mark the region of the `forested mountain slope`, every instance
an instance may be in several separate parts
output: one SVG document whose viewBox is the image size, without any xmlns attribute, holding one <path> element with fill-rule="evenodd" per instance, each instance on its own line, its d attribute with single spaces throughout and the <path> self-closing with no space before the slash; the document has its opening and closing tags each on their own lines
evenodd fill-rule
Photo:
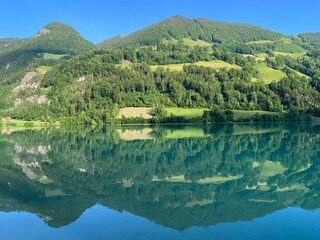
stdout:
<svg viewBox="0 0 320 240">
<path fill-rule="evenodd" d="M 164 39 L 171 40 L 169 39 L 181 40 L 184 38 L 190 38 L 194 40 L 200 39 L 210 43 L 231 43 L 235 42 L 240 43 L 244 43 L 261 40 L 275 40 L 280 39 L 284 35 L 247 24 L 235 23 L 219 22 L 201 18 L 199 19 L 190 19 L 179 16 L 166 19 L 137 32 L 121 37 L 112 38 L 102 42 L 97 46 L 104 48 L 115 48 L 124 47 L 135 48 L 142 46 L 157 45 Z"/>
<path fill-rule="evenodd" d="M 56 60 L 63 55 L 74 55 L 78 53 L 95 49 L 94 44 L 86 40 L 77 32 L 72 28 L 64 24 L 58 23 L 50 23 L 32 37 L 23 40 L 19 39 L 2 39 L 0 42 L 0 82 L 17 82 L 19 79 L 12 77 L 22 70 L 26 71 L 30 66 L 36 62 L 41 65 L 39 62 L 52 59 Z M 58 54 L 61 56 L 54 56 L 49 54 Z M 7 46 L 5 50 L 1 51 L 4 47 L 2 46 Z"/>
<path fill-rule="evenodd" d="M 19 118 L 27 115 L 31 118 L 38 118 L 42 116 L 50 116 L 56 118 L 67 116 L 89 124 L 92 120 L 100 122 L 110 122 L 114 118 L 118 108 L 131 106 L 138 107 L 146 107 L 162 106 L 192 108 L 207 108 L 218 107 L 222 109 L 255 110 L 262 110 L 280 112 L 294 106 L 301 109 L 318 108 L 320 101 L 318 71 L 316 67 L 309 68 L 318 64 L 318 58 L 306 56 L 298 59 L 286 56 L 267 57 L 264 62 L 253 57 L 246 57 L 217 47 L 210 50 L 206 47 L 191 47 L 173 44 L 145 48 L 138 50 L 97 50 L 79 55 L 54 68 L 45 75 L 40 87 L 47 93 L 50 103 L 48 107 L 40 106 L 35 115 L 30 116 L 30 105 L 22 105 L 11 114 Z M 273 73 L 278 71 L 284 75 L 279 79 L 274 79 Z M 173 66 L 177 66 L 182 65 L 181 70 L 173 70 Z M 217 63 L 230 66 L 215 67 Z M 270 73 L 265 74 L 266 68 Z M 38 106 L 32 105 L 32 109 Z"/>
<path fill-rule="evenodd" d="M 234 110 L 262 110 L 282 113 L 293 107 L 303 110 L 318 109 L 320 105 L 320 50 L 317 44 L 317 34 L 302 34 L 290 37 L 247 24 L 221 23 L 203 19 L 189 19 L 181 17 L 172 17 L 126 37 L 114 37 L 109 42 L 111 48 L 120 47 L 115 49 L 98 49 L 70 27 L 59 23 L 53 23 L 48 25 L 31 38 L 24 40 L 0 54 L 0 84 L 4 87 L 0 88 L 0 100 L 2 112 L 15 118 L 48 120 L 61 119 L 77 123 L 110 122 L 114 120 L 120 107 L 151 107 L 216 108 Z"/>
<path fill-rule="evenodd" d="M 298 35 L 302 40 L 303 41 L 310 44 L 312 46 L 314 46 L 319 47 L 320 45 L 320 34 L 319 32 L 317 33 L 302 33 Z"/>
<path fill-rule="evenodd" d="M 15 38 L 0 38 L 0 53 L 9 49 L 17 45 L 22 41 L 23 41 L 23 39 Z"/>
<path fill-rule="evenodd" d="M 71 27 L 61 23 L 55 22 L 47 25 L 36 34 L 32 37 L 28 39 L 20 44 L 19 49 L 33 50 L 35 52 L 42 53 L 65 54 L 77 54 L 82 52 L 91 50 L 95 48 L 94 44 L 85 39 L 75 30 Z"/>
</svg>

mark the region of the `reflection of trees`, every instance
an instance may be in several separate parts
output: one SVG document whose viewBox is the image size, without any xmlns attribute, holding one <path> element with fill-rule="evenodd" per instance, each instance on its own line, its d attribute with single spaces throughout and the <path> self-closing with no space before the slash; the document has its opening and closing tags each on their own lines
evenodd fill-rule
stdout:
<svg viewBox="0 0 320 240">
<path fill-rule="evenodd" d="M 1 169 L 1 190 L 6 189 L 3 196 L 11 196 L 14 201 L 12 209 L 26 209 L 36 212 L 41 212 L 52 225 L 58 226 L 77 218 L 84 209 L 98 202 L 118 210 L 126 210 L 152 219 L 159 223 L 179 229 L 195 225 L 207 225 L 223 222 L 251 219 L 288 206 L 299 206 L 309 209 L 318 208 L 319 170 L 319 146 L 320 130 L 318 126 L 300 125 L 293 128 L 286 125 L 260 125 L 209 125 L 202 129 L 206 137 L 196 138 L 166 139 L 166 132 L 174 131 L 174 127 L 158 127 L 153 129 L 155 138 L 151 140 L 121 141 L 117 135 L 117 131 L 108 128 L 99 130 L 88 129 L 69 131 L 52 131 L 16 133 L 0 142 L 0 147 L 5 146 L 5 152 L 12 161 L 6 161 L 6 167 Z M 20 166 L 24 164 L 40 178 L 29 179 Z M 41 174 L 54 181 L 46 185 L 40 180 Z M 63 218 L 63 209 L 68 209 L 69 215 Z M 6 179 L 12 179 L 11 187 L 6 183 Z M 33 198 L 32 204 L 26 199 Z M 19 158 L 21 165 L 16 165 Z M 28 191 L 21 190 L 20 186 Z"/>
</svg>

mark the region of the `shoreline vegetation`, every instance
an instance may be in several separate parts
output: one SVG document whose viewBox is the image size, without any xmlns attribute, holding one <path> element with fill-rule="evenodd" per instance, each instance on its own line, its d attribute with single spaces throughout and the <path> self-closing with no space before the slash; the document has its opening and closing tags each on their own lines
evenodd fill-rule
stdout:
<svg viewBox="0 0 320 240">
<path fill-rule="evenodd" d="M 286 111 L 280 112 L 273 112 L 257 110 L 248 111 L 244 110 L 222 110 L 218 108 L 206 109 L 166 108 L 164 107 L 158 107 L 154 108 L 144 108 L 145 112 L 141 112 L 141 108 L 129 108 L 121 109 L 120 113 L 125 114 L 130 111 L 131 115 L 126 115 L 118 116 L 114 123 L 121 124 L 187 124 L 193 123 L 197 124 L 218 123 L 231 122 L 229 123 L 250 122 L 281 122 L 304 121 L 314 121 L 318 120 L 320 113 L 320 109 L 313 109 L 303 110 L 293 107 Z M 135 111 L 136 115 L 131 114 Z"/>
<path fill-rule="evenodd" d="M 311 121 L 320 122 L 320 108 L 308 109 L 299 109 L 295 107 L 290 108 L 288 111 L 275 112 L 260 110 L 222 110 L 218 107 L 210 109 L 198 108 L 161 107 L 149 108 L 151 107 L 126 107 L 120 109 L 116 115 L 116 117 L 107 122 L 97 122 L 93 121 L 89 122 L 84 122 L 76 117 L 63 117 L 50 121 L 15 119 L 0 119 L 0 129 L 6 127 L 41 127 L 67 125 L 93 125 L 116 124 L 157 124 L 196 123 L 233 122 L 237 123 L 242 122 L 280 122 L 303 121 Z"/>
<path fill-rule="evenodd" d="M 2 119 L 0 123 L 0 128 L 25 127 L 44 127 L 66 125 L 103 125 L 108 124 L 131 125 L 173 124 L 196 124 L 219 123 L 228 122 L 232 123 L 247 122 L 282 122 L 305 121 L 319 121 L 320 109 L 315 109 L 303 110 L 293 107 L 287 111 L 279 112 L 273 112 L 257 110 L 248 111 L 244 110 L 222 110 L 218 108 L 207 109 L 201 108 L 192 109 L 171 107 L 157 107 L 153 108 L 127 107 L 119 110 L 116 118 L 111 121 L 106 123 L 91 121 L 90 123 L 86 123 L 77 118 L 71 117 L 64 117 L 55 122 L 31 121 L 16 120 L 12 119 L 7 121 Z"/>
<path fill-rule="evenodd" d="M 35 129 L 40 128 L 40 129 L 48 127 L 60 127 L 61 123 L 58 121 L 54 122 L 34 121 L 29 121 L 13 119 L 7 119 L 9 120 L 4 119 L 0 119 L 0 130 L 2 134 L 11 134 L 11 131 L 21 131 L 32 128 L 33 129 Z"/>
</svg>

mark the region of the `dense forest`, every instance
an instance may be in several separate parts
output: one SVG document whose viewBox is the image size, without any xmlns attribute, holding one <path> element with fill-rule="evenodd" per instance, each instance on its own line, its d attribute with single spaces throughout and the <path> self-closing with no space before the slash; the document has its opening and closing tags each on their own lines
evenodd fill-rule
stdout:
<svg viewBox="0 0 320 240">
<path fill-rule="evenodd" d="M 194 40 L 200 39 L 207 42 L 218 43 L 244 43 L 261 40 L 275 40 L 279 39 L 284 35 L 247 24 L 239 24 L 223 22 L 218 22 L 206 19 L 190 19 L 179 16 L 176 16 L 159 22 L 142 30 L 123 37 L 119 36 L 115 38 L 108 39 L 98 44 L 99 47 L 106 48 L 137 48 L 141 46 L 151 46 L 160 44 L 163 39 L 169 39 L 181 40 L 184 38 L 190 38 Z"/>
<path fill-rule="evenodd" d="M 320 97 L 320 51 L 317 45 L 318 34 L 302 34 L 290 37 L 260 28 L 245 24 L 222 23 L 204 19 L 188 19 L 181 17 L 173 17 L 124 37 L 114 37 L 110 41 L 115 47 L 100 44 L 96 47 L 84 39 L 74 29 L 59 23 L 49 24 L 34 36 L 1 53 L 0 66 L 1 89 L 0 93 L 2 113 L 16 118 L 28 120 L 39 119 L 49 121 L 59 120 L 70 123 L 106 123 L 115 122 L 120 107 L 150 107 L 155 109 L 154 114 L 157 121 L 164 117 L 163 107 L 215 109 L 213 113 L 203 116 L 205 121 L 216 119 L 214 115 L 227 110 L 262 110 L 277 113 L 289 113 L 288 116 L 271 119 L 279 121 L 292 118 L 302 120 L 311 119 L 307 117 L 297 117 L 297 115 L 310 115 L 319 117 Z M 33 80 L 22 78 L 32 71 Z M 103 49 L 116 47 L 122 47 L 115 49 Z M 46 101 L 33 100 L 42 98 Z"/>
<path fill-rule="evenodd" d="M 317 64 L 317 58 L 312 56 L 296 59 L 284 56 L 278 56 L 274 58 L 266 58 L 265 64 L 273 69 L 281 69 L 287 74 L 281 80 L 268 83 L 259 80 L 258 62 L 253 58 L 230 52 L 219 46 L 214 46 L 211 50 L 206 47 L 189 47 L 184 45 L 170 44 L 162 44 L 156 47 L 149 47 L 136 50 L 97 50 L 79 55 L 48 72 L 42 82 L 42 88 L 46 90 L 51 103 L 49 107 L 40 106 L 45 112 L 38 111 L 30 114 L 40 114 L 29 118 L 44 116 L 58 117 L 69 116 L 78 118 L 87 123 L 94 121 L 110 122 L 115 117 L 118 108 L 131 106 L 136 107 L 148 106 L 152 107 L 165 106 L 174 106 L 186 108 L 207 108 L 218 107 L 222 109 L 255 110 L 262 110 L 278 112 L 294 107 L 301 109 L 318 108 L 320 99 L 318 74 L 316 68 L 309 68 L 313 64 Z M 217 69 L 199 66 L 191 64 L 200 61 L 213 61 L 218 59 L 236 65 L 238 68 L 225 68 Z M 160 65 L 176 63 L 192 63 L 184 65 L 182 71 L 172 71 Z M 21 105 L 13 114 L 19 118 L 24 117 L 30 106 Z M 303 72 L 307 77 L 298 75 L 297 71 Z M 151 66 L 158 66 L 152 70 Z"/>
</svg>

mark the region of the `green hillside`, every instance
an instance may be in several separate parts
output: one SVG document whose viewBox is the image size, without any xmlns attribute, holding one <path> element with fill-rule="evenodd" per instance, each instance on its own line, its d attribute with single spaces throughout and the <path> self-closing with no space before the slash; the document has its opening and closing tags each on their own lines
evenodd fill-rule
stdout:
<svg viewBox="0 0 320 240">
<path fill-rule="evenodd" d="M 139 31 L 126 36 L 120 37 L 120 36 L 109 39 L 98 44 L 99 47 L 104 48 L 116 48 L 123 47 L 136 48 L 140 46 L 157 45 L 164 39 L 171 40 L 169 39 L 174 39 L 182 41 L 185 38 L 190 38 L 194 40 L 202 40 L 209 43 L 243 43 L 261 40 L 275 40 L 280 39 L 284 35 L 267 30 L 247 24 L 239 24 L 235 23 L 219 22 L 201 18 L 202 19 L 190 19 L 179 16 L 169 18 Z"/>
<path fill-rule="evenodd" d="M 31 71 L 42 65 L 54 65 L 62 61 L 61 57 L 56 57 L 57 54 L 64 55 L 64 57 L 77 54 L 81 52 L 92 50 L 96 48 L 93 43 L 86 40 L 76 31 L 72 28 L 62 23 L 50 23 L 32 37 L 23 40 L 19 39 L 3 39 L 0 42 L 0 84 L 8 84 L 15 83 L 21 80 L 23 76 L 27 71 Z M 8 49 L 1 51 L 7 44 Z"/>
<path fill-rule="evenodd" d="M 311 45 L 319 47 L 320 45 L 320 33 L 318 32 L 316 33 L 302 33 L 297 36 L 302 39 L 302 41 L 308 44 L 312 44 Z"/>
<path fill-rule="evenodd" d="M 269 83 L 273 81 L 278 81 L 283 78 L 287 76 L 286 75 L 283 71 L 274 69 L 270 67 L 269 67 L 264 63 L 262 62 L 257 64 L 257 69 L 259 73 L 259 77 L 260 79 Z"/>
<path fill-rule="evenodd" d="M 224 68 L 228 69 L 233 68 L 240 68 L 239 66 L 230 64 L 230 63 L 220 60 L 213 60 L 211 61 L 200 61 L 192 63 L 177 64 L 161 65 L 150 65 L 151 69 L 155 71 L 158 67 L 163 68 L 167 69 L 167 68 L 171 71 L 183 71 L 184 66 L 186 66 L 192 64 L 198 66 L 207 67 L 215 69 L 219 69 Z"/>
<path fill-rule="evenodd" d="M 47 25 L 36 34 L 19 45 L 20 49 L 32 50 L 38 53 L 43 53 L 66 54 L 77 54 L 81 52 L 92 50 L 95 48 L 94 44 L 90 42 L 85 39 L 75 30 L 71 27 L 61 23 L 55 22 Z"/>
<path fill-rule="evenodd" d="M 298 75 L 295 71 L 314 71 L 301 64 L 300 59 L 293 59 L 287 56 L 280 56 L 262 63 L 222 49 L 213 49 L 212 53 L 204 54 L 206 47 L 196 47 L 189 49 L 194 51 L 191 56 L 185 49 L 190 46 L 176 46 L 173 50 L 170 46 L 158 48 L 148 47 L 133 51 L 129 50 L 98 50 L 79 55 L 54 68 L 45 75 L 41 86 L 51 103 L 46 107 L 38 106 L 38 110 L 32 117 L 28 109 L 32 106 L 22 105 L 10 114 L 20 119 L 26 116 L 30 119 L 45 115 L 55 119 L 67 117 L 69 123 L 111 122 L 116 118 L 118 109 L 124 107 L 152 107 L 156 106 L 190 108 L 208 108 L 217 107 L 221 109 L 244 110 L 259 110 L 279 112 L 295 107 L 305 109 L 319 107 L 320 97 L 316 78 L 307 79 Z M 216 62 L 238 66 L 230 68 L 225 67 L 219 68 L 211 65 Z M 167 65 L 173 61 L 188 62 L 188 64 Z M 169 66 L 180 66 L 179 72 Z M 157 68 L 151 67 L 157 64 Z M 37 108 L 34 104 L 31 108 Z M 316 61 L 309 58 L 311 62 Z"/>
<path fill-rule="evenodd" d="M 0 53 L 7 50 L 12 48 L 14 47 L 23 41 L 23 39 L 15 38 L 0 38 Z"/>
<path fill-rule="evenodd" d="M 0 52 L 0 113 L 18 119 L 52 121 L 60 120 L 65 123 L 80 124 L 86 123 L 90 124 L 116 122 L 119 109 L 127 107 L 143 107 L 156 110 L 154 121 L 158 121 L 166 115 L 161 109 L 172 108 L 229 110 L 250 111 L 255 114 L 264 111 L 282 113 L 290 112 L 292 108 L 298 110 L 289 118 L 302 120 L 297 115 L 308 113 L 318 115 L 317 110 L 320 106 L 320 50 L 317 46 L 316 35 L 302 35 L 290 37 L 247 24 L 217 22 L 205 19 L 188 19 L 180 16 L 167 19 L 125 37 L 116 37 L 96 46 L 82 38 L 80 34 L 70 27 L 60 23 L 49 24 L 32 37 L 22 41 L 18 40 L 14 41 L 13 46 Z M 2 44 L 7 44 L 12 40 L 3 40 Z M 182 121 L 165 116 L 171 121 Z M 103 47 L 112 48 L 118 49 L 103 49 Z"/>
</svg>

